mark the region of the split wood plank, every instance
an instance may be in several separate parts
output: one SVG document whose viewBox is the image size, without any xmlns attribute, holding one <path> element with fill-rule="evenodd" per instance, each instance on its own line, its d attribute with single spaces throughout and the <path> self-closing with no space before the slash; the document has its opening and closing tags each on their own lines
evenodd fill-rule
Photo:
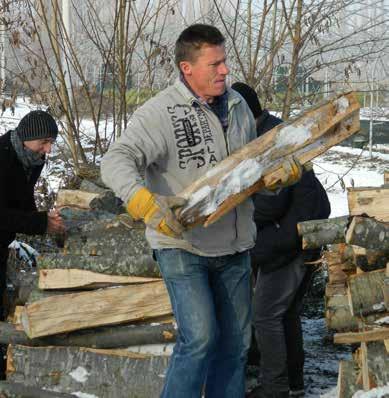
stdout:
<svg viewBox="0 0 389 398">
<path fill-rule="evenodd" d="M 356 382 L 357 378 L 358 371 L 354 361 L 349 361 L 341 360 L 339 364 L 338 383 L 337 382 L 338 392 L 338 398 L 349 398 L 353 396 L 355 392 L 359 390 L 359 387 Z"/>
<path fill-rule="evenodd" d="M 29 347 L 17 345 L 9 347 L 7 355 L 7 379 L 13 382 L 17 382 L 44 389 L 55 389 L 65 393 L 72 393 L 76 391 L 86 396 L 95 396 L 101 398 L 125 398 L 132 397 L 143 398 L 158 397 L 162 390 L 169 357 L 165 356 L 156 356 L 126 352 L 115 352 L 95 350 L 75 347 Z"/>
<path fill-rule="evenodd" d="M 389 252 L 389 223 L 380 222 L 368 217 L 362 217 L 354 216 L 346 233 L 346 243 L 363 247 L 368 249 L 379 250 Z"/>
<path fill-rule="evenodd" d="M 389 222 L 389 187 L 383 187 L 379 188 L 375 187 L 360 187 L 356 188 L 347 188 L 348 205 L 349 209 L 349 214 L 353 216 L 358 216 L 364 214 L 368 215 L 369 217 L 373 217 L 377 220 L 383 222 Z"/>
<path fill-rule="evenodd" d="M 22 314 L 22 324 L 27 335 L 31 338 L 45 336 L 104 325 L 116 324 L 166 315 L 172 313 L 170 301 L 163 281 L 137 285 L 102 289 L 94 291 L 58 295 L 42 299 L 26 305 Z"/>
<path fill-rule="evenodd" d="M 367 346 L 366 342 L 361 342 L 361 367 L 362 375 L 363 389 L 366 391 L 371 390 L 372 386 L 371 380 L 369 376 L 369 370 L 367 356 Z"/>
<path fill-rule="evenodd" d="M 385 171 L 384 174 L 384 185 L 389 185 L 389 171 Z"/>
<path fill-rule="evenodd" d="M 382 340 L 389 339 L 389 328 L 381 328 L 361 332 L 347 333 L 336 333 L 334 336 L 334 344 L 352 344 L 364 342 L 378 341 Z"/>
<path fill-rule="evenodd" d="M 99 194 L 78 190 L 68 190 L 62 189 L 58 191 L 56 202 L 57 208 L 67 206 L 74 207 L 84 209 L 90 209 L 90 202 L 99 196 Z"/>
<path fill-rule="evenodd" d="M 153 282 L 162 280 L 159 278 L 153 278 L 130 276 L 109 275 L 80 269 L 43 269 L 39 271 L 39 289 L 92 289 L 120 285 L 136 284 Z"/>
<path fill-rule="evenodd" d="M 359 116 L 359 104 L 355 93 L 346 93 L 337 96 L 307 111 L 294 120 L 277 126 L 265 134 L 242 147 L 223 160 L 204 176 L 193 183 L 178 195 L 189 200 L 177 215 L 184 225 L 196 225 L 204 222 L 204 226 L 210 225 L 267 184 L 279 181 L 283 175 L 282 164 L 287 156 L 294 156 L 302 164 L 306 163 L 335 145 L 354 134 L 360 129 Z"/>
</svg>

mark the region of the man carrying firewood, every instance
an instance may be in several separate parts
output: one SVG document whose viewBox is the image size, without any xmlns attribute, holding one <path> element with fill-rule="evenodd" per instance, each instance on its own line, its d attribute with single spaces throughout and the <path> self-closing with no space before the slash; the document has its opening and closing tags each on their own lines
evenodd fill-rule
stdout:
<svg viewBox="0 0 389 398">
<path fill-rule="evenodd" d="M 22 118 L 16 129 L 9 131 L 0 137 L 0 265 L 1 269 L 0 278 L 0 320 L 4 320 L 3 296 L 6 288 L 6 269 L 8 254 L 8 246 L 14 239 L 17 232 L 30 235 L 50 233 L 56 234 L 63 232 L 64 228 L 62 220 L 57 211 L 37 211 L 34 199 L 34 188 L 44 166 L 46 154 L 49 154 L 58 133 L 58 127 L 52 116 L 43 110 L 32 111 Z M 4 376 L 4 369 L 1 369 L 1 376 Z M 2 366 L 4 361 L 0 361 Z"/>
<path fill-rule="evenodd" d="M 256 340 L 260 351 L 260 363 L 261 385 L 249 394 L 249 398 L 286 398 L 290 396 L 299 397 L 304 395 L 303 367 L 304 363 L 303 339 L 300 315 L 302 307 L 302 301 L 312 276 L 313 265 L 305 265 L 305 263 L 315 261 L 319 256 L 321 251 L 302 251 L 301 241 L 297 232 L 297 223 L 305 220 L 328 218 L 330 211 L 330 205 L 326 192 L 310 167 L 305 166 L 301 180 L 292 186 L 283 188 L 276 197 L 271 197 L 258 193 L 253 198 L 255 208 L 254 217 L 258 232 L 256 245 L 251 252 L 252 265 L 256 278 L 256 282 L 253 306 L 253 316 Z M 266 109 L 262 109 L 255 90 L 244 83 L 233 83 L 232 88 L 241 94 L 248 104 L 256 120 L 258 137 L 283 122 L 282 120 L 270 114 Z"/>
<path fill-rule="evenodd" d="M 255 122 L 245 101 L 225 85 L 229 70 L 226 64 L 225 39 L 218 29 L 210 25 L 197 24 L 188 27 L 180 34 L 175 47 L 176 62 L 180 75 L 175 83 L 147 102 L 134 113 L 128 127 L 103 158 L 101 168 L 103 181 L 126 203 L 129 214 L 135 219 L 143 219 L 146 225 L 146 236 L 153 250 L 168 290 L 178 328 L 178 337 L 167 372 L 162 398 L 199 398 L 204 388 L 207 398 L 243 398 L 245 393 L 245 362 L 250 340 L 251 306 L 249 249 L 253 247 L 255 240 L 252 200 L 248 199 L 208 228 L 198 226 L 186 231 L 176 217 L 175 209 L 183 205 L 186 201 L 176 195 L 194 181 L 203 176 L 216 164 L 233 152 L 256 137 Z M 285 177 L 282 184 L 291 184 L 300 178 L 300 167 L 292 160 L 285 164 Z M 141 177 L 140 170 L 145 170 L 145 182 Z"/>
</svg>

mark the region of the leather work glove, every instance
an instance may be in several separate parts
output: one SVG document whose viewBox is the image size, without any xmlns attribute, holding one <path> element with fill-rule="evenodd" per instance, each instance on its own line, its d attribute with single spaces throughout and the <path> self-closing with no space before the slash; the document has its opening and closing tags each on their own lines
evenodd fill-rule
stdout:
<svg viewBox="0 0 389 398">
<path fill-rule="evenodd" d="M 282 164 L 282 176 L 278 179 L 267 184 L 266 187 L 269 190 L 275 190 L 289 186 L 294 184 L 299 181 L 302 175 L 303 171 L 303 167 L 297 159 L 293 157 L 288 157 L 290 158 L 286 158 Z"/>
<path fill-rule="evenodd" d="M 163 196 L 151 193 L 147 188 L 141 188 L 132 196 L 127 204 L 127 212 L 136 220 L 143 219 L 146 225 L 147 225 L 159 232 L 171 237 L 180 238 L 185 228 L 179 222 L 175 216 L 173 210 L 178 207 L 182 206 L 186 203 L 186 199 L 175 196 Z"/>
</svg>

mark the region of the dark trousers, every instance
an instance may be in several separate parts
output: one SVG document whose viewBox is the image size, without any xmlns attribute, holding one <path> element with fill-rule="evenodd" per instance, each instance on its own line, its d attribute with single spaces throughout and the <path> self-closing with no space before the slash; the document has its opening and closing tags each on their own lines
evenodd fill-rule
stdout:
<svg viewBox="0 0 389 398">
<path fill-rule="evenodd" d="M 6 274 L 7 268 L 8 250 L 7 246 L 6 248 L 0 247 L 0 321 L 4 321 L 5 317 L 5 308 L 4 308 L 6 289 Z M 0 345 L 0 381 L 5 379 L 6 364 L 6 360 L 5 353 L 6 355 L 7 346 L 5 345 Z"/>
<path fill-rule="evenodd" d="M 7 264 L 8 256 L 9 250 L 8 252 L 8 247 L 4 247 L 6 248 L 0 246 L 0 321 L 3 321 L 5 318 L 5 314 L 4 301 L 6 290 L 6 278 Z"/>
<path fill-rule="evenodd" d="M 272 393 L 285 392 L 291 389 L 300 389 L 304 387 L 303 375 L 304 357 L 302 329 L 300 315 L 302 307 L 302 301 L 307 285 L 308 273 L 301 254 L 288 265 L 270 273 L 262 273 L 259 269 L 256 284 L 253 305 L 253 318 L 257 342 L 260 352 L 260 365 L 263 389 L 271 395 Z"/>
</svg>

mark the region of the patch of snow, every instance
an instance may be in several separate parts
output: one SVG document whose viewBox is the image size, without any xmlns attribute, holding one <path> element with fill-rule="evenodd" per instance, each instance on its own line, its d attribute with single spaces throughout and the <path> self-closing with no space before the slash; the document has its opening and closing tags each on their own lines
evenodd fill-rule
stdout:
<svg viewBox="0 0 389 398">
<path fill-rule="evenodd" d="M 36 265 L 36 259 L 38 255 L 39 257 L 39 252 L 32 247 L 26 243 L 15 240 L 11 242 L 11 243 L 8 247 L 16 251 L 17 255 L 18 258 L 26 263 L 31 267 L 35 265 Z"/>
<path fill-rule="evenodd" d="M 295 146 L 296 145 L 300 145 L 306 141 L 311 138 L 311 132 L 310 130 L 315 122 L 313 119 L 307 121 L 305 125 L 299 125 L 295 126 L 291 124 L 284 127 L 279 130 L 276 136 L 274 145 L 277 147 L 281 147 L 289 145 Z"/>
<path fill-rule="evenodd" d="M 373 305 L 373 309 L 376 311 L 384 311 L 386 309 L 385 304 L 384 302 L 380 302 L 382 303 L 378 303 Z"/>
<path fill-rule="evenodd" d="M 74 392 L 70 394 L 76 396 L 79 398 L 99 398 L 98 396 L 91 394 L 80 392 Z"/>
<path fill-rule="evenodd" d="M 87 380 L 90 373 L 83 367 L 80 366 L 68 374 L 75 380 L 80 383 L 85 383 Z"/>
<path fill-rule="evenodd" d="M 215 187 L 205 186 L 192 194 L 187 204 L 181 214 L 185 217 L 186 210 L 203 202 L 205 203 L 200 210 L 200 215 L 208 215 L 215 211 L 221 203 L 223 203 L 225 199 L 234 194 L 241 192 L 252 185 L 260 179 L 264 167 L 254 158 L 250 158 L 242 161 L 232 170 L 221 179 Z"/>
<path fill-rule="evenodd" d="M 336 108 L 338 113 L 344 113 L 347 109 L 349 106 L 349 102 L 347 98 L 343 96 L 339 98 L 335 101 Z"/>
<path fill-rule="evenodd" d="M 334 388 L 327 392 L 321 395 L 320 394 L 320 398 L 338 398 L 338 391 L 337 387 L 334 387 Z"/>
<path fill-rule="evenodd" d="M 388 316 L 381 318 L 377 319 L 374 323 L 381 325 L 385 325 L 388 324 L 389 326 L 389 316 Z"/>
<path fill-rule="evenodd" d="M 388 397 L 389 393 L 389 384 L 386 385 L 386 386 L 374 388 L 368 391 L 359 390 L 351 397 L 353 398 L 383 398 Z"/>
<path fill-rule="evenodd" d="M 137 353 L 144 354 L 148 354 L 158 356 L 171 356 L 175 343 L 168 343 L 166 344 L 154 344 L 140 345 L 127 347 L 127 351 Z"/>
</svg>

